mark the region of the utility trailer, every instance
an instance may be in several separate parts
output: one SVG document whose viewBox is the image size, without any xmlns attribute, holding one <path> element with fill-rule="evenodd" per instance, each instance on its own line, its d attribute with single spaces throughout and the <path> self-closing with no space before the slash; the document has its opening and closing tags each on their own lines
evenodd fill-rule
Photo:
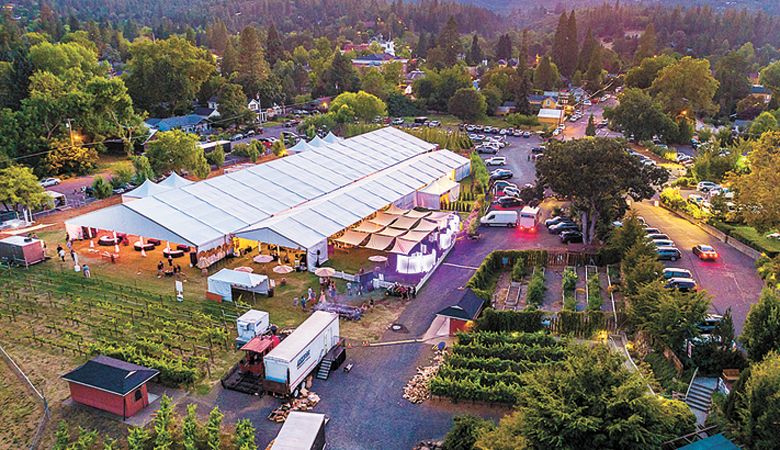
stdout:
<svg viewBox="0 0 780 450">
<path fill-rule="evenodd" d="M 311 316 L 277 346 L 264 357 L 265 378 L 263 384 L 266 391 L 285 396 L 297 394 L 304 383 L 307 376 L 311 374 L 324 359 L 328 355 L 337 354 L 330 351 L 339 345 L 339 318 L 337 314 L 321 311 L 315 311 Z M 337 364 L 345 358 L 344 351 L 342 347 L 338 353 Z"/>
</svg>

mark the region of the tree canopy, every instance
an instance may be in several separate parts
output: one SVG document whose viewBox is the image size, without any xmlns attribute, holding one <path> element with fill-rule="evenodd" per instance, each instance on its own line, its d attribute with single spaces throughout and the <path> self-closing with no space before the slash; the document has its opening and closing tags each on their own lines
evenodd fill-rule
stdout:
<svg viewBox="0 0 780 450">
<path fill-rule="evenodd" d="M 654 195 L 654 187 L 662 184 L 668 179 L 668 174 L 664 169 L 643 165 L 635 158 L 627 153 L 620 142 L 605 138 L 586 138 L 564 142 L 554 141 L 549 144 L 544 156 L 537 163 L 537 171 L 540 182 L 557 193 L 570 198 L 575 208 L 581 215 L 584 242 L 591 243 L 595 240 L 596 227 L 600 220 L 611 222 L 621 216 L 625 210 L 625 197 L 630 196 L 637 201 Z"/>
<path fill-rule="evenodd" d="M 6 210 L 20 212 L 25 208 L 33 210 L 46 205 L 51 201 L 50 197 L 45 193 L 45 189 L 42 187 L 30 168 L 16 165 L 12 165 L 0 170 L 0 203 L 4 206 Z"/>
<path fill-rule="evenodd" d="M 203 150 L 198 144 L 198 136 L 178 130 L 170 131 L 157 133 L 156 138 L 148 144 L 148 149 L 145 155 L 148 159 L 154 172 L 159 176 L 171 171 L 190 171 L 200 178 L 208 176 L 210 169 Z"/>
<path fill-rule="evenodd" d="M 691 114 L 712 114 L 718 111 L 718 106 L 712 101 L 719 86 L 718 81 L 712 75 L 709 62 L 705 59 L 698 59 L 686 56 L 673 64 L 661 69 L 650 87 L 651 92 L 667 112 L 675 116 L 684 112 Z"/>
<path fill-rule="evenodd" d="M 664 112 L 660 104 L 644 91 L 638 88 L 628 88 L 619 95 L 619 103 L 616 107 L 605 110 L 604 115 L 618 127 L 627 136 L 633 135 L 635 140 L 641 141 L 651 139 L 656 136 L 670 140 L 677 133 L 677 125 Z"/>
<path fill-rule="evenodd" d="M 735 194 L 736 202 L 743 206 L 740 213 L 747 223 L 761 230 L 768 230 L 780 226 L 780 182 L 780 173 L 777 169 L 780 165 L 780 154 L 777 150 L 780 145 L 780 131 L 766 132 L 756 141 L 750 144 L 752 148 L 748 154 L 748 173 L 734 174 L 730 177 Z"/>
<path fill-rule="evenodd" d="M 780 349 L 780 294 L 774 289 L 767 287 L 762 292 L 758 302 L 752 305 L 746 319 L 744 327 L 740 338 L 750 359 L 754 361 L 760 361 L 771 351 Z"/>
</svg>

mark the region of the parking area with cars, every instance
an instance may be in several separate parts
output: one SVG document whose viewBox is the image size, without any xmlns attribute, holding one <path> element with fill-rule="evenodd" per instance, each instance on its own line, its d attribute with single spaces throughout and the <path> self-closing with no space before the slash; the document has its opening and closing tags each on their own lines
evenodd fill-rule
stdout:
<svg viewBox="0 0 780 450">
<path fill-rule="evenodd" d="M 658 230 L 653 235 L 662 234 L 674 242 L 679 254 L 677 258 L 663 261 L 666 267 L 681 270 L 678 274 L 691 276 L 668 276 L 668 278 L 689 278 L 695 281 L 697 288 L 705 289 L 712 298 L 712 313 L 721 315 L 731 307 L 736 331 L 741 332 L 750 305 L 756 302 L 764 284 L 755 271 L 754 260 L 708 234 L 704 230 L 670 211 L 647 202 L 634 203 L 632 208 L 645 219 L 649 227 Z M 715 252 L 704 254 L 703 260 L 700 255 L 704 252 Z M 694 251 L 697 246 L 705 247 Z"/>
</svg>

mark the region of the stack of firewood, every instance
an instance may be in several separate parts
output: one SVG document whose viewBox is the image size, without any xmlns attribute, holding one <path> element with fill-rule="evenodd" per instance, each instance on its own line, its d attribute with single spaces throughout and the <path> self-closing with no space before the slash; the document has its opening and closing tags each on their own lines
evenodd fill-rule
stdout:
<svg viewBox="0 0 780 450">
<path fill-rule="evenodd" d="M 268 419 L 277 423 L 281 423 L 284 422 L 291 411 L 309 411 L 320 402 L 320 398 L 316 393 L 303 389 L 302 389 L 299 397 L 281 405 L 269 414 Z"/>
<path fill-rule="evenodd" d="M 417 404 L 421 403 L 430 397 L 429 384 L 432 379 L 436 376 L 444 359 L 444 352 L 436 350 L 432 358 L 431 365 L 417 368 L 417 374 L 405 385 L 403 397 L 412 403 Z"/>
</svg>

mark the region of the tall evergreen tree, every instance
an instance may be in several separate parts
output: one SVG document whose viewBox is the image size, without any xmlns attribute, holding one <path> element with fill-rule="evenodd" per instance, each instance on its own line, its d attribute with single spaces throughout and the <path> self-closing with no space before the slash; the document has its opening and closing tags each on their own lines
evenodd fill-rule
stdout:
<svg viewBox="0 0 780 450">
<path fill-rule="evenodd" d="M 512 44 L 510 36 L 508 34 L 504 34 L 499 37 L 497 44 L 495 54 L 497 59 L 501 59 L 507 61 L 512 57 Z"/>
<path fill-rule="evenodd" d="M 657 48 L 657 38 L 655 29 L 653 23 L 650 21 L 639 40 L 638 46 L 634 58 L 635 62 L 640 62 L 643 58 L 654 56 Z"/>
<path fill-rule="evenodd" d="M 513 90 L 512 94 L 515 102 L 516 102 L 516 111 L 522 114 L 531 114 L 531 108 L 529 100 L 529 96 L 531 93 L 530 71 L 521 62 L 518 66 L 514 75 L 512 83 Z"/>
<path fill-rule="evenodd" d="M 518 68 L 522 67 L 525 70 L 528 66 L 528 54 L 529 50 L 528 39 L 528 30 L 524 29 L 522 33 L 521 41 L 520 46 L 518 52 L 518 59 L 519 61 Z"/>
<path fill-rule="evenodd" d="M 207 29 L 207 35 L 210 47 L 219 55 L 224 55 L 230 37 L 225 23 L 222 20 L 218 19 Z"/>
<path fill-rule="evenodd" d="M 265 46 L 267 60 L 272 65 L 276 64 L 276 62 L 284 58 L 285 50 L 280 36 L 273 22 L 272 22 L 267 31 L 266 44 L 266 48 Z"/>
<path fill-rule="evenodd" d="M 239 58 L 238 51 L 233 43 L 232 39 L 228 41 L 223 57 L 221 61 L 221 72 L 224 77 L 228 78 L 232 74 L 238 70 Z"/>
<path fill-rule="evenodd" d="M 247 26 L 240 33 L 239 37 L 238 68 L 237 66 L 238 77 L 237 81 L 241 84 L 247 97 L 254 99 L 262 88 L 262 84 L 268 79 L 270 72 L 269 66 L 265 58 L 263 49 L 257 29 L 253 26 Z"/>
<path fill-rule="evenodd" d="M 550 90 L 554 88 L 557 83 L 555 72 L 552 66 L 552 63 L 549 56 L 544 56 L 541 60 L 534 73 L 534 88 L 542 90 Z"/>
<path fill-rule="evenodd" d="M 552 47 L 552 61 L 560 67 L 564 64 L 566 48 L 567 31 L 568 21 L 567 15 L 564 11 L 559 18 L 558 24 L 554 35 Z"/>
<path fill-rule="evenodd" d="M 592 34 L 592 31 L 589 27 L 579 55 L 578 70 L 585 72 L 589 68 L 591 59 L 595 50 L 599 44 Z"/>
<path fill-rule="evenodd" d="M 472 66 L 479 65 L 483 61 L 484 57 L 481 47 L 479 46 L 479 42 L 478 35 L 475 33 L 473 36 L 471 45 L 469 53 L 467 55 L 467 63 Z"/>
<path fill-rule="evenodd" d="M 602 82 L 602 70 L 603 70 L 601 58 L 601 48 L 597 46 L 594 50 L 590 59 L 590 63 L 587 71 L 585 74 L 585 79 L 588 85 L 588 89 L 592 91 L 600 89 Z"/>
<path fill-rule="evenodd" d="M 445 26 L 442 30 L 437 40 L 438 47 L 441 51 L 443 62 L 446 66 L 451 66 L 456 64 L 458 59 L 458 55 L 463 52 L 463 48 L 460 39 L 457 22 L 453 16 L 450 16 Z"/>
<path fill-rule="evenodd" d="M 564 76 L 571 77 L 576 69 L 579 52 L 578 51 L 578 37 L 576 19 L 574 10 L 572 10 L 569 17 L 566 32 L 565 49 L 563 61 L 563 65 L 559 65 L 559 69 Z"/>
<path fill-rule="evenodd" d="M 419 37 L 417 45 L 414 52 L 414 55 L 419 58 L 427 58 L 427 51 L 429 46 L 428 43 L 428 35 L 423 31 L 421 31 Z"/>
</svg>

